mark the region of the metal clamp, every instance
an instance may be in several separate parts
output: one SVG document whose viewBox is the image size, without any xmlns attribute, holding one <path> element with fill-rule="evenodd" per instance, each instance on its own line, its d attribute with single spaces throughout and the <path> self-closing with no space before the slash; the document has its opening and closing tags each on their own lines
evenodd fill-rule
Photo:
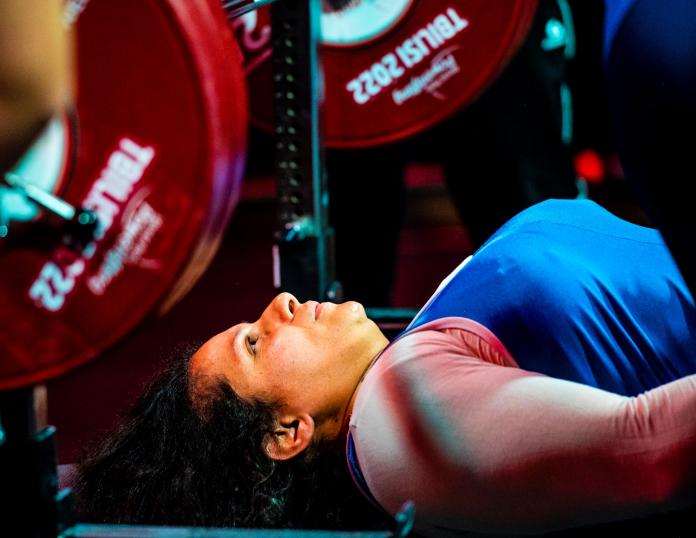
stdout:
<svg viewBox="0 0 696 538">
<path fill-rule="evenodd" d="M 97 214 L 88 209 L 75 207 L 64 200 L 26 181 L 18 175 L 13 173 L 7 173 L 1 178 L 3 184 L 20 193 L 43 209 L 59 218 L 64 223 L 62 236 L 65 243 L 72 248 L 83 249 L 93 240 L 98 224 Z M 0 207 L 0 239 L 8 236 L 10 232 L 10 220 L 5 218 Z"/>
</svg>

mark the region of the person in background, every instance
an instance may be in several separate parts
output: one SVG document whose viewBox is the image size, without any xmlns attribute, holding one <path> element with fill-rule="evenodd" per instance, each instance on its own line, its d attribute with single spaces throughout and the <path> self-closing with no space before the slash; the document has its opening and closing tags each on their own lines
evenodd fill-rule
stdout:
<svg viewBox="0 0 696 538">
<path fill-rule="evenodd" d="M 696 3 L 690 0 L 606 0 L 604 55 L 610 109 L 620 158 L 626 177 L 635 188 L 641 204 L 656 227 L 660 229 L 692 292 L 696 292 L 696 242 L 694 238 L 694 199 L 691 194 L 693 149 L 696 142 L 694 127 L 696 123 Z"/>
<path fill-rule="evenodd" d="M 474 249 L 481 245 L 499 226 L 524 208 L 549 198 L 574 198 L 580 196 L 572 159 L 573 105 L 567 77 L 568 64 L 576 52 L 572 12 L 567 0 L 541 0 L 531 29 L 523 45 L 498 78 L 476 101 L 445 122 L 411 140 L 364 150 L 332 150 L 327 152 L 327 168 L 331 195 L 330 218 L 336 234 L 337 279 L 343 284 L 345 295 L 371 306 L 385 306 L 391 303 L 399 234 L 403 223 L 406 194 L 403 178 L 408 159 L 437 162 L 443 165 L 447 188 Z M 374 260 L 369 267 L 361 262 L 366 255 Z"/>
<path fill-rule="evenodd" d="M 61 0 L 3 0 L 0 4 L 0 173 L 5 173 L 18 159 L 52 116 L 62 110 L 70 93 L 70 42 L 64 27 L 62 15 L 65 1 Z"/>
<path fill-rule="evenodd" d="M 432 133 L 431 140 L 433 158 L 442 162 L 447 186 L 462 222 L 469 233 L 474 249 L 480 246 L 502 224 L 525 208 L 549 198 L 572 199 L 584 194 L 579 188 L 573 163 L 572 147 L 574 127 L 572 92 L 568 80 L 568 67 L 575 54 L 576 43 L 573 17 L 570 5 L 566 0 L 541 0 L 532 27 L 523 45 L 496 81 L 471 105 Z"/>
</svg>

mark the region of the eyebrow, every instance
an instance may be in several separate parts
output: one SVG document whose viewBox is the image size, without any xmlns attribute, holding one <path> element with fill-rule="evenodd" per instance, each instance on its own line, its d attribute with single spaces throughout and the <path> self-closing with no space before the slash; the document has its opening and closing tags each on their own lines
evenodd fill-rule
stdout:
<svg viewBox="0 0 696 538">
<path fill-rule="evenodd" d="M 240 334 L 243 330 L 244 325 L 248 325 L 250 324 L 244 321 L 239 323 L 236 329 L 232 338 L 232 349 L 236 352 L 238 346 L 244 348 L 244 351 L 246 351 L 246 346 L 238 344 L 240 338 Z"/>
<path fill-rule="evenodd" d="M 229 341 L 231 343 L 230 347 L 234 357 L 237 358 L 237 351 L 238 343 L 240 335 L 242 329 L 239 325 L 234 331 Z"/>
</svg>

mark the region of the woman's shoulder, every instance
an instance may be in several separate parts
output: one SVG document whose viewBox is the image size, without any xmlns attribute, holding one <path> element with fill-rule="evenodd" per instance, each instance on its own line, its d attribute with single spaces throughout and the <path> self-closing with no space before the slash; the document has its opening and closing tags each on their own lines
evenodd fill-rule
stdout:
<svg viewBox="0 0 696 538">
<path fill-rule="evenodd" d="M 517 366 L 517 363 L 496 335 L 488 328 L 475 320 L 464 317 L 454 316 L 449 316 L 433 320 L 406 332 L 385 349 L 384 355 L 389 357 L 385 362 L 393 361 L 416 360 L 427 361 L 429 357 L 434 357 L 445 354 L 465 357 L 503 366 Z"/>
<path fill-rule="evenodd" d="M 450 378 L 454 375 L 460 375 L 468 369 L 484 366 L 518 367 L 516 361 L 497 337 L 488 329 L 476 321 L 460 317 L 445 317 L 427 323 L 403 334 L 390 344 L 380 355 L 366 374 L 356 397 L 351 423 L 355 423 L 367 416 L 374 417 L 372 407 L 381 406 L 402 390 L 395 390 L 395 384 L 413 384 L 413 391 L 419 391 L 418 386 L 439 382 L 438 380 Z"/>
<path fill-rule="evenodd" d="M 496 368 L 503 372 L 516 365 L 510 356 L 490 340 L 486 328 L 463 318 L 442 318 L 409 332 L 391 344 L 371 367 L 358 391 L 349 425 L 360 470 L 372 495 L 389 512 L 394 514 L 409 497 L 406 493 L 413 488 L 413 481 L 417 482 L 424 498 L 437 498 L 442 485 L 437 474 L 432 472 L 436 454 L 457 442 L 453 437 L 458 421 L 469 404 L 466 397 L 452 406 L 451 394 L 472 394 L 482 369 Z"/>
</svg>

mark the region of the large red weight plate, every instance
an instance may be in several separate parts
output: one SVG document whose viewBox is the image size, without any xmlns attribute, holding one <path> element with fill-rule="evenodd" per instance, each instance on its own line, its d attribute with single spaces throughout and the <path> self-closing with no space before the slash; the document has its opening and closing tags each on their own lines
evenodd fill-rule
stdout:
<svg viewBox="0 0 696 538">
<path fill-rule="evenodd" d="M 211 257 L 238 196 L 246 147 L 247 111 L 246 90 L 240 54 L 218 0 L 92 0 L 71 13 L 77 40 L 77 93 L 73 131 L 61 138 L 68 160 L 63 166 L 44 167 L 60 170 L 54 185 L 58 195 L 74 205 L 93 208 L 101 224 L 96 240 L 80 255 L 61 247 L 44 253 L 28 245 L 3 247 L 0 242 L 0 390 L 30 385 L 57 375 L 92 358 L 138 323 L 155 307 L 173 303 L 192 285 Z"/>
<path fill-rule="evenodd" d="M 395 141 L 418 133 L 438 123 L 475 100 L 505 67 L 528 33 L 537 5 L 537 0 L 358 0 L 347 2 L 324 0 L 322 12 L 323 65 L 326 90 L 325 125 L 325 143 L 331 147 L 364 147 Z M 270 62 L 270 19 L 267 7 L 232 21 L 243 54 L 250 88 L 252 121 L 268 130 L 272 125 L 272 68 Z"/>
</svg>

